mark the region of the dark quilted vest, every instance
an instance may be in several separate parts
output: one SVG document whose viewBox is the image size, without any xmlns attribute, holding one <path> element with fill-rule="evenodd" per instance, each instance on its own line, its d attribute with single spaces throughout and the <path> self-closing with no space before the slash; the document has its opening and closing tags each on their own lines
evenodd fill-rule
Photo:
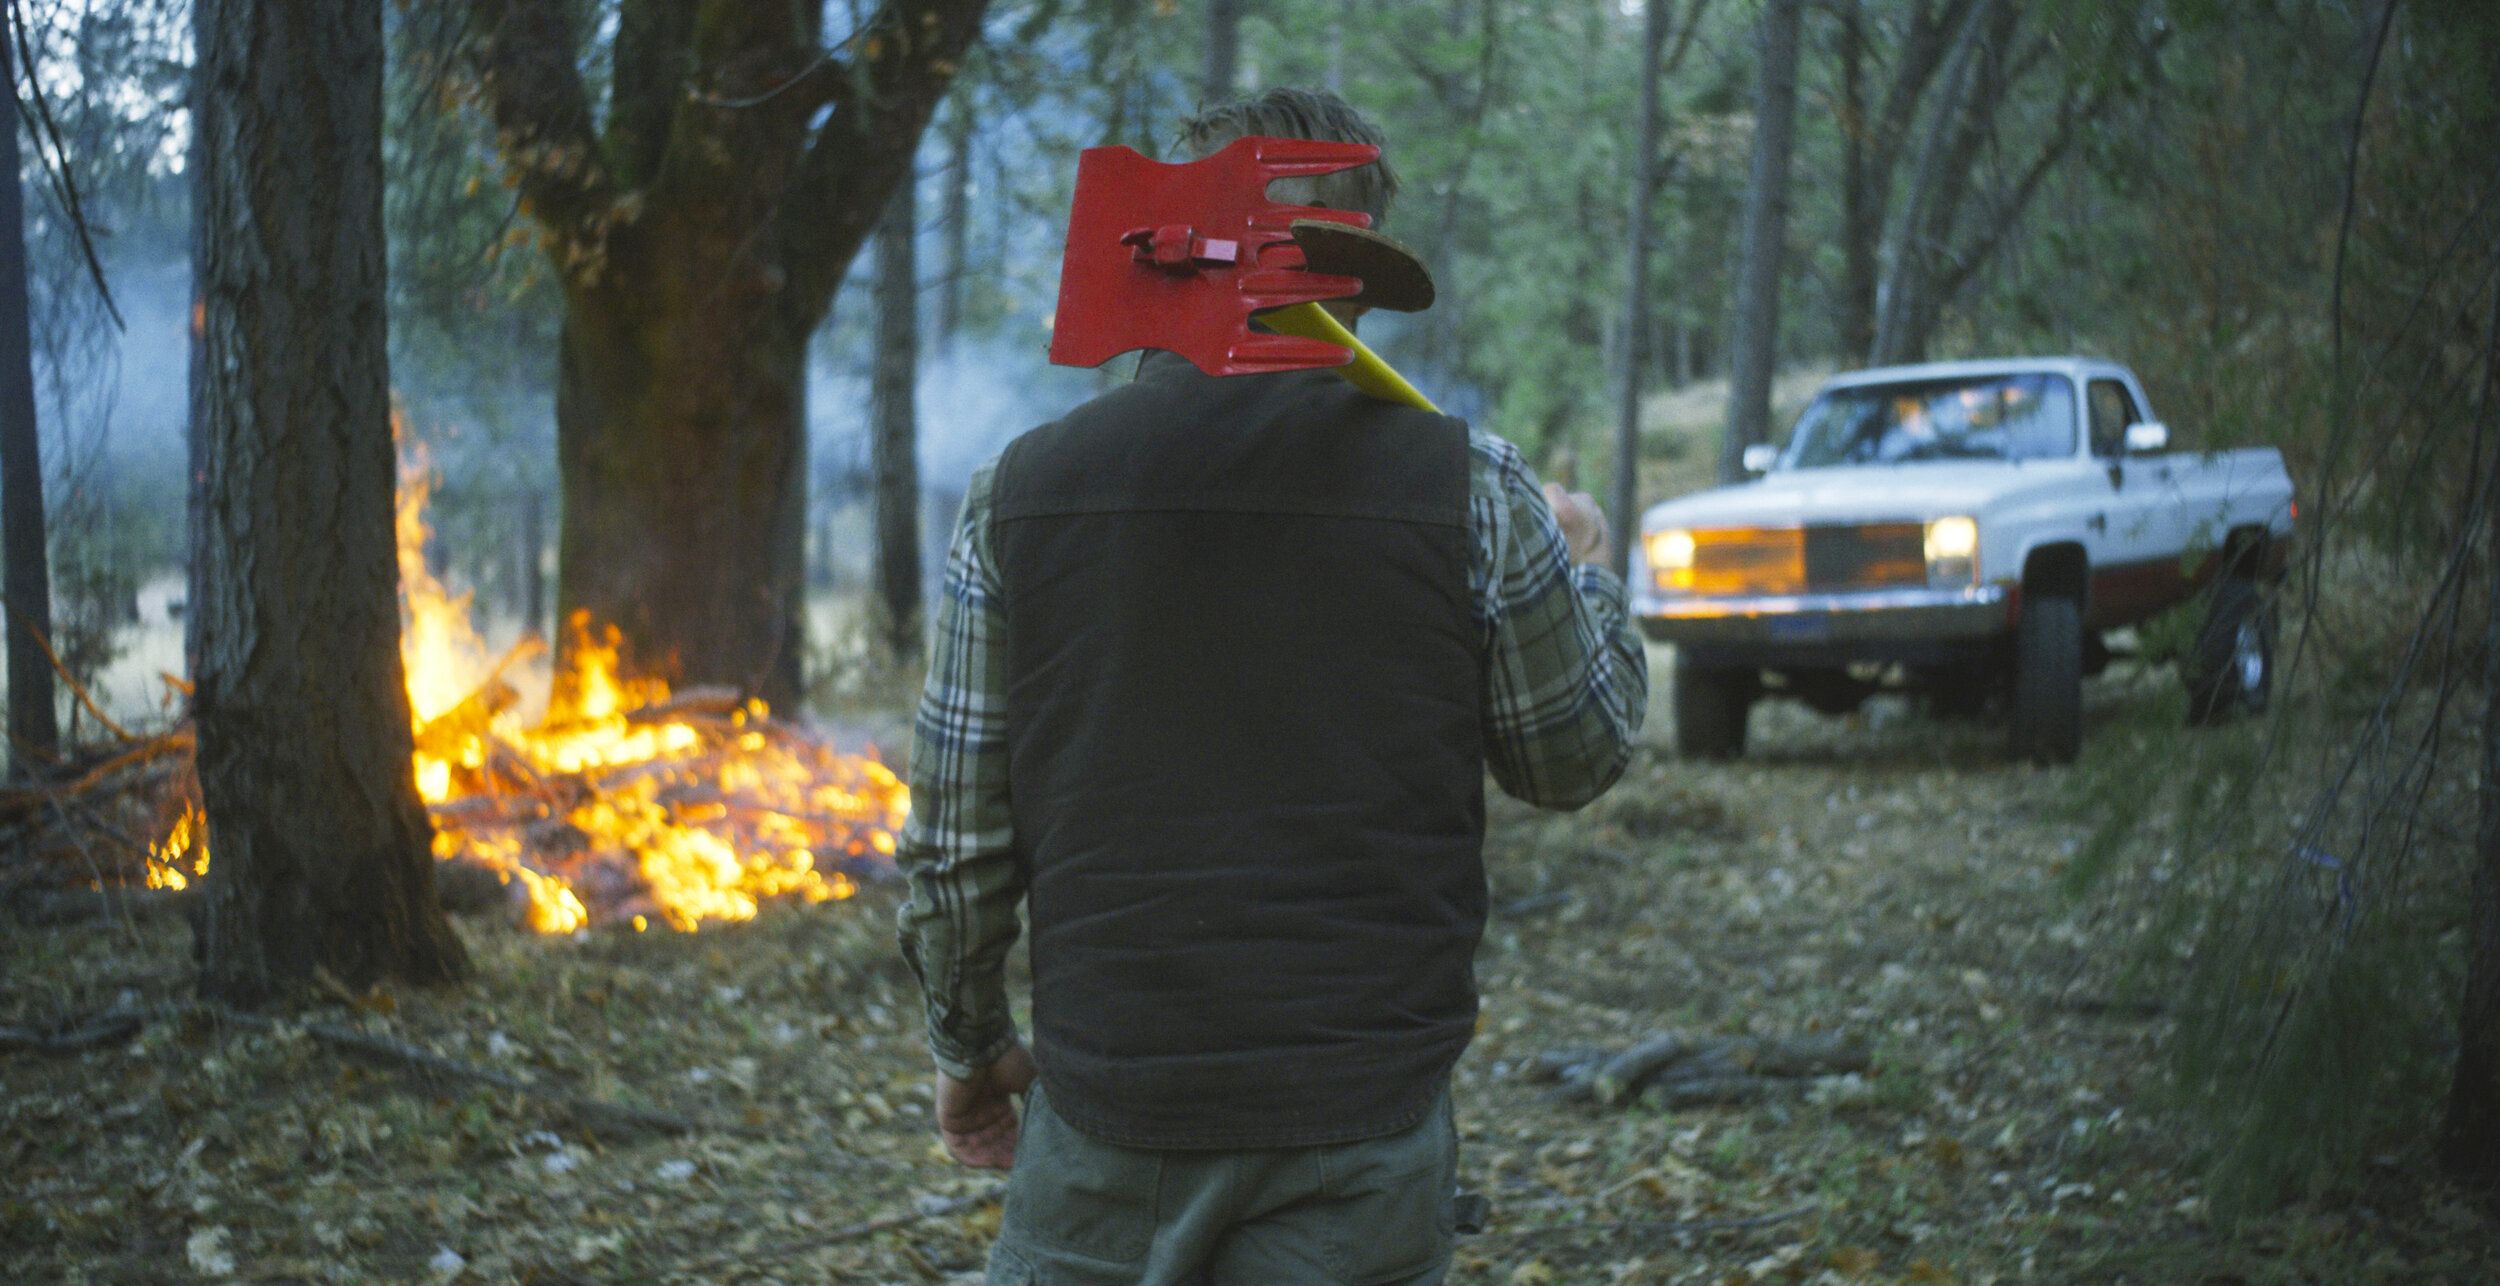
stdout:
<svg viewBox="0 0 2500 1286">
<path fill-rule="evenodd" d="M 1297 1146 L 1370 1137 L 1414 1124 L 1471 1036 L 1477 1008 L 1471 962 L 1484 922 L 1480 627 L 1470 594 L 1466 432 L 1459 421 L 1364 398 L 1326 371 L 1213 379 L 1174 359 L 1154 360 L 1141 379 L 1017 440 L 1003 456 L 994 484 L 993 536 L 1009 633 L 1011 790 L 1018 855 L 1029 879 L 1035 1051 L 1054 1111 L 1097 1139 L 1163 1149 Z"/>
</svg>

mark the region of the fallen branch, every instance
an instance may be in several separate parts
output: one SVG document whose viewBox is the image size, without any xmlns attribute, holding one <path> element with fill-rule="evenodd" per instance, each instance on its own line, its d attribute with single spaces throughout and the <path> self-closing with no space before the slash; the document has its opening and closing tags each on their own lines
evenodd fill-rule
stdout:
<svg viewBox="0 0 2500 1286">
<path fill-rule="evenodd" d="M 1611 1107 L 1637 1099 L 1656 1107 L 1673 1108 L 1711 1103 L 1744 1103 L 1787 1090 L 1805 1079 L 1867 1071 L 1872 1061 L 1866 1049 L 1845 1033 L 1830 1033 L 1793 1038 L 1761 1037 L 1702 1037 L 1670 1032 L 1654 1035 L 1618 1053 L 1586 1048 L 1552 1051 L 1539 1055 L 1528 1068 L 1530 1078 L 1560 1082 L 1555 1094 L 1569 1101 L 1592 1101 Z"/>
<path fill-rule="evenodd" d="M 1809 1203 L 1785 1211 L 1753 1217 L 1685 1221 L 1666 1221 L 1645 1219 L 1587 1220 L 1535 1227 L 1490 1229 L 1484 1235 L 1490 1237 L 1530 1237 L 1591 1230 L 1620 1230 L 1635 1229 L 1669 1235 L 1738 1230 L 1766 1227 L 1795 1220 L 1820 1211 L 1819 1204 Z"/>
<path fill-rule="evenodd" d="M 124 770 L 172 755 L 189 753 L 193 744 L 192 732 L 185 727 L 131 747 L 85 770 L 76 778 L 61 784 L 36 784 L 0 791 L 0 820 L 12 820 L 41 809 L 56 800 L 80 796 L 98 788 Z M 155 784 L 178 769 L 180 764 L 165 764 L 140 777 L 112 784 L 118 791 L 128 791 Z"/>
<path fill-rule="evenodd" d="M 127 1011 L 116 1011 L 98 1015 L 72 1025 L 45 1029 L 12 1026 L 0 1027 L 0 1052 L 33 1052 L 57 1056 L 78 1053 L 97 1046 L 129 1039 L 142 1029 L 145 1019 L 143 1015 Z"/>
<path fill-rule="evenodd" d="M 673 1272 L 696 1273 L 736 1267 L 762 1273 L 762 1261 L 781 1258 L 858 1239 L 1003 1200 L 1008 1185 L 1000 1183 L 972 1194 L 928 1203 L 913 1212 L 870 1219 L 809 1238 L 746 1251 L 731 1252 L 676 1266 Z M 753 1275 L 747 1272 L 732 1272 L 731 1277 Z"/>
</svg>

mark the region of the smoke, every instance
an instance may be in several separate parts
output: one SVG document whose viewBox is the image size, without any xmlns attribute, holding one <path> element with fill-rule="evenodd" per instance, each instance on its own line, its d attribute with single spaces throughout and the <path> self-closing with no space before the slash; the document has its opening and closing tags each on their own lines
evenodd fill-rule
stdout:
<svg viewBox="0 0 2500 1286">
<path fill-rule="evenodd" d="M 923 493 L 935 496 L 961 496 L 972 472 L 1021 432 L 1057 417 L 1101 389 L 1093 372 L 1048 364 L 1042 343 L 1006 336 L 954 341 L 923 360 L 916 380 L 917 460 Z M 856 371 L 820 361 L 811 374 L 812 445 L 819 481 L 837 497 L 863 493 L 869 488 L 870 435 L 868 379 Z"/>
<path fill-rule="evenodd" d="M 115 300 L 127 324 L 117 337 L 118 371 L 108 435 L 108 456 L 133 468 L 170 469 L 178 478 L 183 467 L 188 411 L 188 320 L 191 277 L 187 259 L 140 265 L 116 265 L 111 277 Z"/>
</svg>

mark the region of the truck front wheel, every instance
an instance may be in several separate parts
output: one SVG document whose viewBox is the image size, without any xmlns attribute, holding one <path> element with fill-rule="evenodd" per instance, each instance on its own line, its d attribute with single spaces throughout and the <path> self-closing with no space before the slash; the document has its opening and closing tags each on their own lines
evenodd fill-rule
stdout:
<svg viewBox="0 0 2500 1286">
<path fill-rule="evenodd" d="M 2192 649 L 2182 663 L 2181 672 L 2189 693 L 2189 721 L 2199 725 L 2217 722 L 2239 708 L 2258 714 L 2265 709 L 2270 691 L 2273 639 L 2272 622 L 2255 581 L 2245 576 L 2228 576 L 2217 582 Z"/>
<path fill-rule="evenodd" d="M 2073 598 L 2045 594 L 2026 599 L 2017 632 L 2014 680 L 2011 697 L 2011 752 L 2041 765 L 2071 762 L 2079 751 L 2081 730 L 2080 688 L 2083 650 L 2080 606 Z"/>
<path fill-rule="evenodd" d="M 1697 759 L 1735 759 L 1743 754 L 1750 708 L 1757 694 L 1758 679 L 1753 671 L 1695 666 L 1679 659 L 1673 675 L 1672 701 L 1676 724 L 1676 743 L 1680 756 Z"/>
</svg>

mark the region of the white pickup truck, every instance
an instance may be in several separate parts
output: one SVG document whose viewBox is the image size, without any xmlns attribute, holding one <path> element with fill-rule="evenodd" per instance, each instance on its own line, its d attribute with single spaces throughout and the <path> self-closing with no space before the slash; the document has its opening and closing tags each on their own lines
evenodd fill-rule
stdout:
<svg viewBox="0 0 2500 1286">
<path fill-rule="evenodd" d="M 1679 751 L 1698 758 L 1741 755 L 1750 707 L 1764 695 L 1789 694 L 1826 713 L 1847 713 L 1880 689 L 1922 692 L 1941 713 L 1974 715 L 2000 705 L 2010 722 L 2013 753 L 2044 763 L 2071 760 L 2081 744 L 2080 682 L 2108 662 L 2104 633 L 2204 596 L 2205 617 L 2180 666 L 2198 722 L 2266 702 L 2274 642 L 2262 588 L 2282 572 L 2295 512 L 2292 485 L 2275 449 L 2174 453 L 2131 371 L 2082 357 L 1939 363 L 1855 371 L 1827 382 L 1804 412 L 1785 447 L 1750 447 L 1745 465 L 1764 477 L 1663 502 L 1643 514 L 1631 597 L 1646 635 L 1677 646 L 1672 693 Z"/>
</svg>

